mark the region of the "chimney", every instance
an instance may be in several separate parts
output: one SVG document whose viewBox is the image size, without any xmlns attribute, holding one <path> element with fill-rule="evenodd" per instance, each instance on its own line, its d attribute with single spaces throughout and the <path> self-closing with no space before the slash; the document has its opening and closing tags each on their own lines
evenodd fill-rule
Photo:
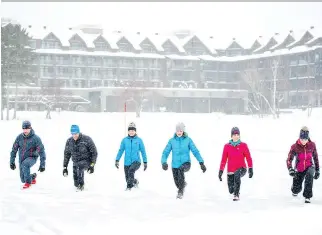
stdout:
<svg viewBox="0 0 322 235">
<path fill-rule="evenodd" d="M 314 29 L 314 26 L 311 26 L 310 29 Z"/>
<path fill-rule="evenodd" d="M 43 26 L 43 29 L 46 29 L 46 26 Z"/>
<path fill-rule="evenodd" d="M 140 35 L 140 32 L 137 32 L 137 35 Z"/>
<path fill-rule="evenodd" d="M 211 39 L 213 39 L 213 36 L 208 37 Z"/>
</svg>

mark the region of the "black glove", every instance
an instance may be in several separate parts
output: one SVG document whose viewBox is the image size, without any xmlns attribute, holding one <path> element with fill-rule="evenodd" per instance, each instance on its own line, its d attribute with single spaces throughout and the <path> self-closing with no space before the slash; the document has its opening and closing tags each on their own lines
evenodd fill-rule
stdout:
<svg viewBox="0 0 322 235">
<path fill-rule="evenodd" d="M 202 171 L 204 172 L 202 173 L 205 173 L 207 169 L 203 162 L 200 162 L 200 166 Z"/>
<path fill-rule="evenodd" d="M 63 176 L 66 177 L 68 176 L 68 172 L 67 167 L 64 167 L 63 172 Z"/>
<path fill-rule="evenodd" d="M 314 179 L 317 180 L 319 178 L 320 174 L 320 172 L 318 168 L 315 172 Z"/>
<path fill-rule="evenodd" d="M 147 167 L 147 163 L 145 161 L 144 166 L 144 171 L 146 171 Z"/>
<path fill-rule="evenodd" d="M 10 166 L 11 170 L 15 170 L 16 168 L 16 167 L 15 163 L 11 163 Z"/>
<path fill-rule="evenodd" d="M 168 171 L 168 164 L 167 163 L 163 163 L 162 165 L 162 169 L 166 171 L 167 169 Z"/>
<path fill-rule="evenodd" d="M 248 169 L 249 177 L 250 178 L 254 177 L 253 176 L 253 168 L 250 168 Z"/>
<path fill-rule="evenodd" d="M 38 171 L 43 172 L 45 171 L 45 167 L 39 167 Z"/>
<path fill-rule="evenodd" d="M 94 168 L 95 164 L 93 163 L 92 162 L 90 166 L 87 171 L 89 174 L 95 173 L 94 172 Z"/>
<path fill-rule="evenodd" d="M 224 171 L 220 170 L 218 176 L 220 181 L 222 181 L 222 176 L 223 172 Z"/>
<path fill-rule="evenodd" d="M 289 168 L 289 175 L 293 177 L 295 176 L 295 170 L 293 168 Z"/>
<path fill-rule="evenodd" d="M 115 162 L 115 166 L 118 170 L 119 168 L 119 161 L 117 159 Z"/>
</svg>

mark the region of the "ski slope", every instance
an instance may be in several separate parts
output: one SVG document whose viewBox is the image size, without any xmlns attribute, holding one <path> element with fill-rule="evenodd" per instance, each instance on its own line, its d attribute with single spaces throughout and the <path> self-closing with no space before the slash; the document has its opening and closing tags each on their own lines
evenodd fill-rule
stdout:
<svg viewBox="0 0 322 235">
<path fill-rule="evenodd" d="M 306 118 L 307 113 L 300 111 L 283 115 L 277 121 L 269 117 L 260 120 L 256 117 L 215 114 L 142 113 L 141 118 L 136 119 L 134 112 L 126 115 L 119 113 L 52 113 L 52 120 L 44 120 L 45 112 L 18 112 L 18 121 L 0 121 L 0 126 L 2 132 L 0 166 L 0 235 L 7 235 L 114 235 L 130 233 L 143 235 L 174 234 L 192 234 L 259 235 L 284 234 L 301 235 L 305 233 L 312 235 L 322 235 L 322 225 L 320 217 L 322 209 L 322 179 L 314 180 L 314 196 L 309 204 L 305 204 L 301 193 L 296 199 L 291 196 L 290 188 L 292 180 L 286 168 L 286 159 L 289 148 L 296 140 L 303 125 L 307 125 L 321 155 L 322 151 L 322 110 L 315 109 L 310 119 Z M 37 184 L 26 190 L 22 190 L 18 170 L 12 171 L 9 167 L 9 156 L 14 139 L 21 131 L 21 122 L 24 118 L 30 120 L 35 131 L 42 139 L 47 153 L 46 172 L 38 173 Z M 192 168 L 186 175 L 188 184 L 184 198 L 180 200 L 176 199 L 176 191 L 171 170 L 163 171 L 160 162 L 162 152 L 168 140 L 173 135 L 177 121 L 185 122 L 189 136 L 194 140 L 205 161 L 207 172 L 203 174 L 196 159 L 192 156 Z M 247 174 L 242 181 L 240 201 L 234 202 L 228 193 L 226 176 L 221 183 L 217 178 L 223 145 L 229 140 L 231 126 L 238 126 L 241 131 L 241 139 L 248 144 L 254 161 L 254 177 L 250 180 Z M 71 161 L 69 165 L 69 178 L 62 177 L 63 152 L 66 140 L 70 135 L 69 130 L 71 124 L 79 124 L 82 132 L 91 136 L 95 142 L 98 149 L 98 159 L 94 174 L 85 174 L 85 191 L 76 193 L 73 186 Z M 126 132 L 125 125 L 131 121 L 136 121 L 139 136 L 144 140 L 148 158 L 148 168 L 146 172 L 141 168 L 136 175 L 140 182 L 139 189 L 135 189 L 130 192 L 125 191 L 126 186 L 123 167 L 118 170 L 113 166 L 120 143 Z M 32 170 L 38 170 L 39 160 Z M 170 155 L 168 163 L 172 160 Z"/>
</svg>

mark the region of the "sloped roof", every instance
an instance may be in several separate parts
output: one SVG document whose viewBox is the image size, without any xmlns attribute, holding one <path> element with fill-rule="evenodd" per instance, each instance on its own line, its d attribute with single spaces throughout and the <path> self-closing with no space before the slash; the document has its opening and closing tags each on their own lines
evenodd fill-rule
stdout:
<svg viewBox="0 0 322 235">
<path fill-rule="evenodd" d="M 140 47 L 140 43 L 144 40 L 144 36 L 140 35 L 142 34 L 125 33 L 124 33 L 120 39 L 124 37 L 126 39 L 130 42 L 135 50 L 140 51 L 143 49 Z"/>
<path fill-rule="evenodd" d="M 313 32 L 316 31 L 311 29 L 309 30 L 297 30 L 294 32 L 293 33 L 295 41 L 294 42 L 289 44 L 287 47 L 290 48 L 288 47 L 293 47 L 295 45 L 308 33 L 312 35 L 313 36 L 314 36 Z"/>
<path fill-rule="evenodd" d="M 85 43 L 88 48 L 95 48 L 94 42 L 95 40 L 100 34 L 88 34 L 84 33 L 81 31 L 77 31 L 76 34 L 83 39 Z"/>
<path fill-rule="evenodd" d="M 162 46 L 165 41 L 166 41 L 166 37 L 158 35 L 150 35 L 145 37 L 147 38 L 147 39 L 151 41 L 151 42 L 155 47 L 157 51 L 162 52 L 164 51 L 164 48 Z"/>
<path fill-rule="evenodd" d="M 109 43 L 112 49 L 118 49 L 117 42 L 124 36 L 133 46 L 137 51 L 141 51 L 140 43 L 147 37 L 160 53 L 164 51 L 163 44 L 168 40 L 177 48 L 180 53 L 185 53 L 183 46 L 195 36 L 199 39 L 212 54 L 216 55 L 218 49 L 224 50 L 229 47 L 235 37 L 235 42 L 245 49 L 249 49 L 254 43 L 254 33 L 240 33 L 240 35 L 233 35 L 229 33 L 223 35 L 219 35 L 202 32 L 197 32 L 193 35 L 188 36 L 183 39 L 179 39 L 177 36 L 162 34 L 157 35 L 153 34 L 147 34 L 132 32 L 107 32 L 105 31 L 101 36 Z M 95 47 L 94 42 L 101 34 L 90 34 L 84 33 L 80 30 L 70 29 L 67 27 L 54 28 L 46 26 L 45 28 L 42 26 L 33 26 L 31 27 L 22 25 L 32 38 L 43 40 L 48 34 L 52 33 L 61 41 L 62 45 L 67 47 L 70 46 L 69 40 L 76 32 L 84 41 L 89 49 Z M 306 44 L 311 46 L 311 43 L 318 39 L 322 36 L 322 30 L 314 28 L 308 30 L 301 30 L 290 32 L 280 33 L 279 35 L 275 35 L 268 37 L 270 35 L 264 35 L 255 39 L 261 46 L 256 50 L 254 52 L 262 50 L 266 46 L 270 39 L 275 40 L 278 44 L 269 49 L 277 48 L 280 44 L 284 42 L 288 35 L 293 37 L 296 41 L 286 46 L 289 48 L 296 44 L 307 32 L 313 35 L 315 37 Z"/>
<path fill-rule="evenodd" d="M 103 32 L 103 34 L 101 36 L 108 42 L 111 47 L 111 48 L 116 50 L 120 48 L 117 46 L 117 42 L 121 39 L 122 35 L 115 33 L 111 33 Z"/>
<path fill-rule="evenodd" d="M 309 45 L 313 43 L 317 40 L 321 38 L 322 38 L 322 28 L 318 28 L 320 29 L 315 29 L 311 30 L 312 34 L 313 34 L 313 38 L 306 43 L 306 45 Z"/>
<path fill-rule="evenodd" d="M 281 33 L 277 33 L 271 38 L 275 40 L 277 44 L 273 46 L 268 50 L 272 50 L 278 47 L 283 44 L 288 37 L 289 36 L 293 37 L 293 36 L 289 34 L 291 33 L 285 33 L 279 34 Z"/>
</svg>

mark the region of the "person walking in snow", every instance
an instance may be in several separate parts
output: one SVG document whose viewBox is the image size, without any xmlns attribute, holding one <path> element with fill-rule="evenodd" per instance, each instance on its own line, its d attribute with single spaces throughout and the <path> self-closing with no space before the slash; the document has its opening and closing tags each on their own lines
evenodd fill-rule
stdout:
<svg viewBox="0 0 322 235">
<path fill-rule="evenodd" d="M 188 135 L 186 131 L 185 132 L 185 127 L 184 123 L 178 123 L 176 126 L 176 131 L 174 135 L 168 142 L 162 154 L 161 162 L 163 170 L 168 170 L 167 158 L 172 150 L 172 169 L 174 181 L 176 186 L 178 190 L 177 198 L 183 198 L 184 190 L 187 184 L 185 180 L 185 172 L 189 171 L 191 167 L 190 151 L 191 151 L 200 164 L 201 169 L 205 174 L 206 170 L 206 166 L 204 165 L 204 161 L 200 154 L 200 153 L 193 141 Z"/>
<path fill-rule="evenodd" d="M 248 147 L 246 143 L 240 141 L 240 131 L 238 127 L 233 127 L 231 131 L 231 139 L 224 147 L 221 160 L 219 174 L 218 176 L 220 181 L 222 181 L 222 175 L 228 160 L 227 175 L 227 180 L 229 193 L 234 195 L 233 201 L 238 201 L 239 199 L 241 183 L 241 179 L 247 172 L 245 160 L 246 159 L 248 167 L 249 178 L 253 178 L 253 164 L 251 155 Z"/>
<path fill-rule="evenodd" d="M 309 135 L 309 131 L 307 127 L 303 127 L 300 131 L 299 139 L 291 147 L 286 161 L 289 175 L 293 177 L 293 181 L 291 189 L 293 196 L 297 196 L 302 190 L 302 186 L 304 181 L 304 190 L 303 195 L 305 199 L 305 203 L 310 203 L 310 200 L 313 196 L 313 179 L 318 179 L 320 175 L 319 161 L 315 143 L 310 139 Z M 295 170 L 292 166 L 292 163 L 295 156 L 296 157 Z"/>
<path fill-rule="evenodd" d="M 144 172 L 147 168 L 147 158 L 144 144 L 142 138 L 138 137 L 136 132 L 137 130 L 135 122 L 131 122 L 128 126 L 128 136 L 122 139 L 119 150 L 116 157 L 115 163 L 115 167 L 119 170 L 119 162 L 125 150 L 124 164 L 124 168 L 125 178 L 127 185 L 126 190 L 130 190 L 134 187 L 138 187 L 139 181 L 135 177 L 135 172 L 139 169 L 141 165 L 141 161 L 140 154 L 141 153 L 144 166 Z"/>
<path fill-rule="evenodd" d="M 23 188 L 24 189 L 30 188 L 31 184 L 36 184 L 36 179 L 37 175 L 36 173 L 30 174 L 30 170 L 32 166 L 36 163 L 39 156 L 40 156 L 40 165 L 38 171 L 43 172 L 45 171 L 46 157 L 45 150 L 40 137 L 36 135 L 34 130 L 32 128 L 30 121 L 23 121 L 22 128 L 23 132 L 17 136 L 12 148 L 10 160 L 10 168 L 15 171 L 16 167 L 15 160 L 17 152 L 19 151 L 19 162 L 20 178 L 22 183 L 24 183 Z"/>
<path fill-rule="evenodd" d="M 70 131 L 72 136 L 68 139 L 66 143 L 64 152 L 63 171 L 63 176 L 68 177 L 68 165 L 71 157 L 73 162 L 73 175 L 74 185 L 78 191 L 84 191 L 84 171 L 86 171 L 90 174 L 94 173 L 94 167 L 96 163 L 97 159 L 97 155 L 98 155 L 96 146 L 91 137 L 87 136 L 80 132 L 80 129 L 78 125 L 72 125 Z"/>
</svg>

